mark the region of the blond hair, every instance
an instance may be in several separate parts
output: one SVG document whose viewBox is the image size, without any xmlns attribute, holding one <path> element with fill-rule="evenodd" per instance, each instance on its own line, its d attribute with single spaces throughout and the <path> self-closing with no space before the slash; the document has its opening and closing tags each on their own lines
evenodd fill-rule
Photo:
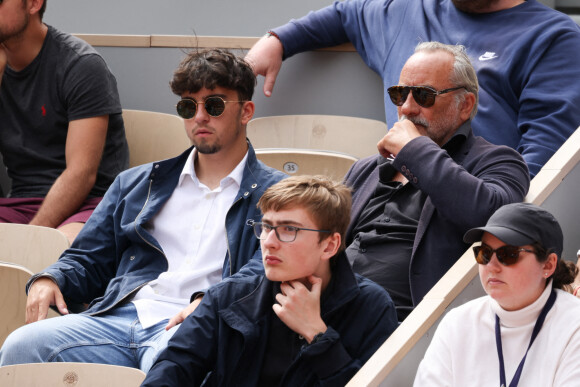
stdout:
<svg viewBox="0 0 580 387">
<path fill-rule="evenodd" d="M 328 230 L 332 233 L 338 232 L 341 236 L 341 252 L 345 247 L 344 242 L 346 231 L 350 221 L 351 197 L 351 190 L 340 182 L 333 181 L 324 176 L 314 176 L 302 175 L 287 178 L 278 182 L 267 189 L 258 202 L 257 207 L 264 213 L 271 211 L 278 211 L 295 207 L 302 207 L 308 212 L 319 229 Z M 328 237 L 330 233 L 320 233 L 320 242 Z"/>
</svg>

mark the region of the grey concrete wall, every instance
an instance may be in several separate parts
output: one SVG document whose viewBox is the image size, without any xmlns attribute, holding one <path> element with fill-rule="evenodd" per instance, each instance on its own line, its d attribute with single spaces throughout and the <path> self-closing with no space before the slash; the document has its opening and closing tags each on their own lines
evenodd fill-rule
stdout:
<svg viewBox="0 0 580 387">
<path fill-rule="evenodd" d="M 370 70 L 362 61 L 357 53 L 315 52 L 296 56 L 285 61 L 272 97 L 266 98 L 262 92 L 263 78 L 259 77 L 254 97 L 256 108 L 255 117 L 289 114 L 328 114 L 356 116 L 381 120 L 385 119 L 382 81 L 379 76 Z M 183 50 L 174 48 L 136 48 L 98 47 L 117 79 L 122 104 L 124 108 L 157 111 L 174 114 L 177 97 L 172 94 L 168 85 L 174 70 L 184 54 Z"/>
<path fill-rule="evenodd" d="M 332 3 L 332 0 L 295 0 L 291 1 L 275 0 L 150 0 L 48 0 L 45 21 L 54 24 L 65 31 L 73 33 L 143 34 L 196 35 L 233 36 L 261 36 L 270 28 L 286 23 L 289 19 L 302 16 L 311 10 L 316 10 Z"/>
<path fill-rule="evenodd" d="M 221 36 L 261 36 L 270 28 L 286 23 L 290 19 L 330 4 L 329 0 L 268 1 L 264 0 L 236 1 L 231 0 L 203 1 L 172 0 L 163 2 L 157 1 L 129 0 L 119 1 L 105 0 L 98 2 L 83 0 L 50 0 L 44 21 L 64 31 L 73 33 L 116 34 L 143 34 Z M 273 97 L 267 98 L 262 94 L 263 80 L 260 76 L 254 99 L 257 105 L 256 116 L 287 114 L 325 114 L 348 115 L 384 120 L 383 88 L 381 79 L 365 65 L 356 53 L 315 52 L 303 54 L 289 59 L 285 62 L 276 84 Z M 174 113 L 175 98 L 167 87 L 173 71 L 184 54 L 182 50 L 169 48 L 131 48 L 97 47 L 117 77 L 122 104 L 126 108 Z"/>
<path fill-rule="evenodd" d="M 194 33 L 200 35 L 233 36 L 260 36 L 268 29 L 285 23 L 290 19 L 302 16 L 308 12 L 331 4 L 334 0 L 295 0 L 289 1 L 277 0 L 163 0 L 48 0 L 45 20 L 68 32 L 84 33 L 135 34 L 166 34 L 189 35 Z M 553 8 L 557 6 L 568 7 L 579 6 L 580 0 L 538 0 L 542 3 Z"/>
</svg>

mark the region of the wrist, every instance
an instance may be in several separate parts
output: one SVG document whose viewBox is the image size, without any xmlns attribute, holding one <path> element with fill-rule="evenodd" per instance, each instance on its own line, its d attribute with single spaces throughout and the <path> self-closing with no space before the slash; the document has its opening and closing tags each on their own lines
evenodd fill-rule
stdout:
<svg viewBox="0 0 580 387">
<path fill-rule="evenodd" d="M 276 38 L 280 43 L 281 41 L 281 40 L 277 33 L 273 32 L 275 31 L 269 30 L 266 34 L 267 38 L 273 37 Z"/>
<path fill-rule="evenodd" d="M 319 340 L 321 336 L 325 333 L 327 329 L 326 325 L 322 326 L 320 326 L 319 329 L 313 329 L 312 334 L 306 335 L 304 337 L 308 343 L 309 345 L 314 343 L 314 342 Z"/>
<path fill-rule="evenodd" d="M 270 52 L 276 52 L 276 54 L 279 54 L 283 61 L 284 57 L 284 45 L 279 35 L 275 32 L 271 30 L 266 33 L 265 37 L 267 42 L 269 42 L 268 45 L 271 49 L 275 50 Z"/>
<path fill-rule="evenodd" d="M 322 338 L 324 334 L 323 332 L 320 332 L 316 334 L 308 344 L 308 345 L 312 345 L 318 342 Z"/>
</svg>

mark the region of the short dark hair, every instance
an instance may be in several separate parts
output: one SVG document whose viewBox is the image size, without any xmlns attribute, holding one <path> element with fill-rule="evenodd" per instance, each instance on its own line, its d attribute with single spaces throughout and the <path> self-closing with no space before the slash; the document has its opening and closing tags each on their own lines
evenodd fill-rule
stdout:
<svg viewBox="0 0 580 387">
<path fill-rule="evenodd" d="M 195 51 L 190 52 L 180 64 L 173 76 L 170 86 L 174 94 L 181 96 L 186 93 L 197 93 L 202 87 L 211 90 L 220 87 L 237 91 L 240 101 L 251 101 L 256 83 L 256 78 L 249 64 L 243 59 L 225 50 L 219 49 L 209 49 L 211 50 Z"/>
<path fill-rule="evenodd" d="M 43 16 L 45 12 L 47 3 L 47 0 L 44 0 L 42 5 L 38 12 L 38 14 L 40 18 L 41 22 L 43 20 Z M 25 4 L 27 0 L 22 0 L 23 4 Z"/>
<path fill-rule="evenodd" d="M 47 0 L 44 0 L 44 1 L 41 7 L 38 12 L 41 22 L 42 21 L 44 13 L 45 13 L 47 2 Z M 25 7 L 27 0 L 22 0 L 23 7 L 24 5 Z"/>
<path fill-rule="evenodd" d="M 578 273 L 578 269 L 575 263 L 558 258 L 556 269 L 551 277 L 553 281 L 553 288 L 559 289 L 563 289 L 565 285 L 573 283 Z M 551 253 L 557 253 L 554 248 L 545 249 L 539 242 L 535 242 L 531 245 L 538 262 L 542 263 L 546 261 Z"/>
</svg>

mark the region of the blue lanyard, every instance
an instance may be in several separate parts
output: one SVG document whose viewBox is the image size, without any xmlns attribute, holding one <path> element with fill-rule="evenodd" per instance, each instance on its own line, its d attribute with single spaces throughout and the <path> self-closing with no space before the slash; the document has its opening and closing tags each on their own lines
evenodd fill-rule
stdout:
<svg viewBox="0 0 580 387">
<path fill-rule="evenodd" d="M 538 334 L 549 311 L 555 303 L 556 297 L 556 293 L 553 289 L 539 316 L 533 329 L 531 339 L 525 354 L 520 363 L 509 386 L 510 387 L 516 387 L 519 382 L 524 364 L 529 350 Z M 506 381 L 505 370 L 502 347 L 500 325 L 499 317 L 496 314 L 495 326 L 496 343 L 500 368 L 500 379 L 501 387 L 506 387 Z"/>
</svg>

